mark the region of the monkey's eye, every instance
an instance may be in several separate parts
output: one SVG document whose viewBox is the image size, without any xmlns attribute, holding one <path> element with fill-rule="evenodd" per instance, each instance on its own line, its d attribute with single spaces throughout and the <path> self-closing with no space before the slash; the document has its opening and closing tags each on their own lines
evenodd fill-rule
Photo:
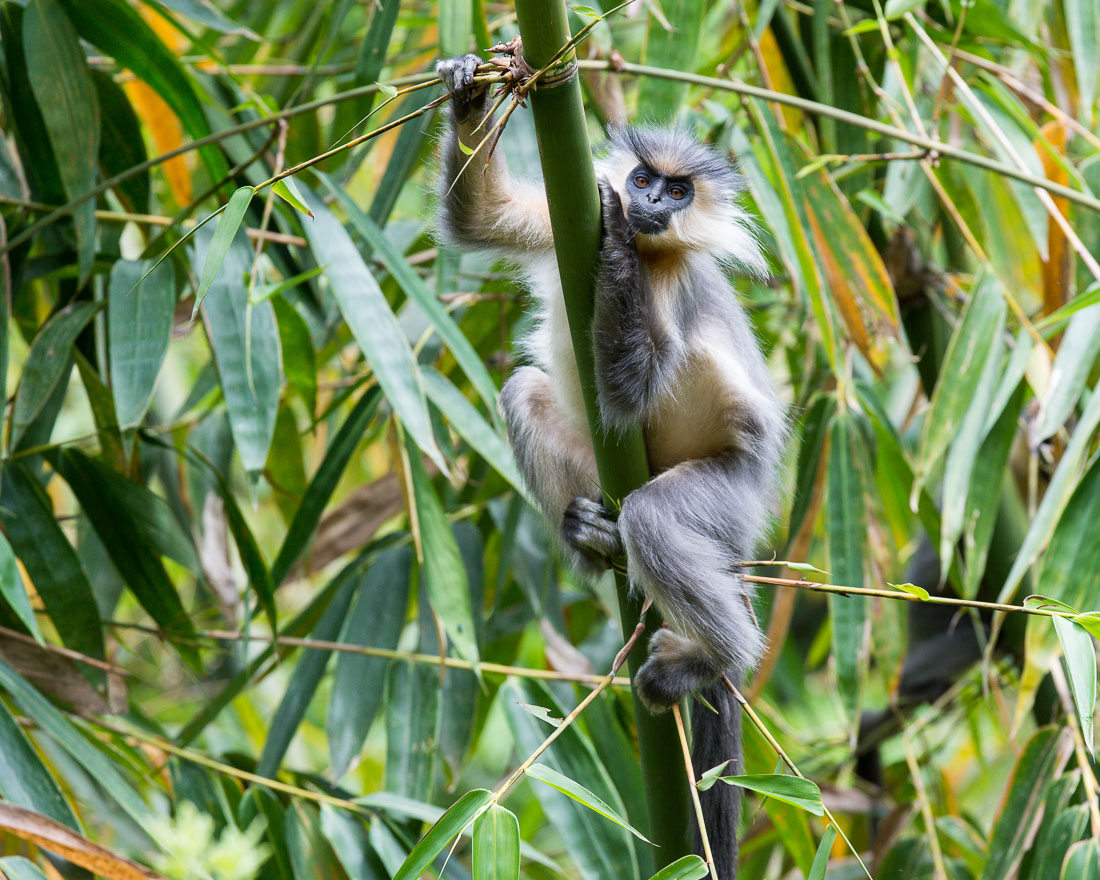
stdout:
<svg viewBox="0 0 1100 880">
<path fill-rule="evenodd" d="M 643 173 L 639 173 L 634 176 L 634 184 L 643 188 L 648 186 L 650 182 L 649 176 Z"/>
<path fill-rule="evenodd" d="M 676 200 L 683 199 L 687 193 L 685 187 L 678 184 L 674 184 L 668 188 L 668 193 L 670 197 Z"/>
</svg>

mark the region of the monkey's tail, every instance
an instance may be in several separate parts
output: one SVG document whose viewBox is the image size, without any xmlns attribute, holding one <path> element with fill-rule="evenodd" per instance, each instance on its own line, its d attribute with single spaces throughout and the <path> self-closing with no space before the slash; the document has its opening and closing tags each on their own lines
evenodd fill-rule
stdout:
<svg viewBox="0 0 1100 880">
<path fill-rule="evenodd" d="M 716 712 L 697 701 L 693 702 L 692 717 L 693 742 L 692 760 L 695 773 L 699 775 L 726 761 L 730 762 L 722 771 L 722 776 L 743 774 L 740 705 L 721 680 L 701 690 L 701 695 Z M 737 872 L 741 791 L 740 787 L 718 782 L 707 791 L 700 793 L 700 804 L 719 880 L 735 880 Z M 731 669 L 726 675 L 735 686 L 740 687 L 741 675 L 739 670 Z M 701 837 L 696 827 L 694 850 L 703 856 Z"/>
</svg>

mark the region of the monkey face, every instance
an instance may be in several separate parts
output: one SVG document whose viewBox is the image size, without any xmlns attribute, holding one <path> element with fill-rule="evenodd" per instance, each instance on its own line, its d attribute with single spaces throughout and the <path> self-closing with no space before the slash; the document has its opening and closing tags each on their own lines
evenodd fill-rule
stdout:
<svg viewBox="0 0 1100 880">
<path fill-rule="evenodd" d="M 627 177 L 626 186 L 629 202 L 626 213 L 631 226 L 639 233 L 653 235 L 666 231 L 674 214 L 688 207 L 694 199 L 694 186 L 689 177 L 667 175 L 644 164 L 638 164 Z"/>
</svg>

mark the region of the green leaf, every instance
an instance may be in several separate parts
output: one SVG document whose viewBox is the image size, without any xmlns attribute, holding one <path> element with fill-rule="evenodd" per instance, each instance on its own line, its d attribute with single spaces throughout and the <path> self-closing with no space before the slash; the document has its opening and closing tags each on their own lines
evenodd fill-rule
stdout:
<svg viewBox="0 0 1100 880">
<path fill-rule="evenodd" d="M 296 288 L 308 280 L 322 273 L 323 267 L 314 268 L 285 279 L 276 283 L 258 285 L 249 293 L 249 303 L 255 305 L 285 292 Z M 290 307 L 290 303 L 283 302 Z"/>
<path fill-rule="evenodd" d="M 853 448 L 851 416 L 843 410 L 838 412 L 832 425 L 827 480 L 827 524 L 831 572 L 839 585 L 863 586 L 863 545 L 866 534 L 861 478 Z M 844 596 L 829 594 L 828 599 L 832 624 L 832 643 L 840 691 L 849 712 L 854 712 L 858 703 L 859 667 L 865 641 L 866 601 L 863 596 Z"/>
<path fill-rule="evenodd" d="M 644 50 L 643 63 L 650 66 L 686 71 L 696 70 L 700 43 L 703 38 L 703 25 L 707 4 L 701 0 L 662 0 L 661 9 L 669 22 L 675 25 L 668 29 L 654 16 L 649 16 Z M 645 118 L 665 123 L 673 122 L 686 101 L 687 85 L 645 76 L 640 83 L 638 101 L 638 114 Z"/>
<path fill-rule="evenodd" d="M 727 767 L 730 762 L 728 760 L 708 770 L 701 775 L 696 783 L 696 787 L 701 791 L 709 790 L 719 779 L 723 770 Z"/>
<path fill-rule="evenodd" d="M 170 633 L 181 636 L 194 635 L 193 623 L 184 608 L 181 600 L 158 555 L 158 548 L 145 540 L 134 539 L 148 534 L 121 486 L 122 477 L 107 477 L 107 471 L 76 448 L 68 447 L 61 450 L 55 460 L 56 469 L 69 485 L 119 573 L 139 602 L 158 625 Z M 176 641 L 175 645 L 185 659 L 197 666 L 198 653 L 192 644 Z"/>
<path fill-rule="evenodd" d="M 560 727 L 562 723 L 562 719 L 551 715 L 548 709 L 544 707 L 531 704 L 521 703 L 519 705 L 533 717 L 548 724 L 553 727 Z"/>
<path fill-rule="evenodd" d="M 639 839 L 649 843 L 648 839 L 618 815 L 611 807 L 589 790 L 546 764 L 535 763 L 526 769 L 526 775 L 549 785 L 629 831 Z"/>
<path fill-rule="evenodd" d="M 819 787 L 810 780 L 795 776 L 779 774 L 761 774 L 759 775 L 744 775 L 719 777 L 722 782 L 758 792 L 804 810 L 818 816 L 825 815 Z"/>
<path fill-rule="evenodd" d="M 47 880 L 46 876 L 40 868 L 26 858 L 19 856 L 0 857 L 0 872 L 10 880 Z"/>
<path fill-rule="evenodd" d="M 119 427 L 126 428 L 139 426 L 151 402 L 160 368 L 167 354 L 173 325 L 176 299 L 173 265 L 167 261 L 151 271 L 152 261 L 134 262 L 119 260 L 112 267 L 108 292 L 108 327 L 111 385 Z"/>
<path fill-rule="evenodd" d="M 993 827 L 989 848 L 989 856 L 982 874 L 982 880 L 999 880 L 1012 875 L 1023 856 L 1025 847 L 1030 840 L 1030 831 L 1043 801 L 1043 792 L 1069 754 L 1061 748 L 1063 731 L 1049 726 L 1039 730 L 1031 737 L 1017 761 L 1004 798 L 1000 814 Z"/>
<path fill-rule="evenodd" d="M 315 216 L 305 204 L 298 190 L 296 185 L 291 177 L 287 177 L 275 182 L 272 187 L 276 195 L 283 199 L 298 211 L 311 217 Z"/>
<path fill-rule="evenodd" d="M 1063 10 L 1065 18 L 1065 30 L 1072 48 L 1071 56 L 1079 94 L 1077 118 L 1087 126 L 1091 126 L 1096 114 L 1097 87 L 1100 80 L 1100 9 L 1093 0 L 1063 0 Z"/>
<path fill-rule="evenodd" d="M 450 807 L 430 829 L 414 848 L 395 875 L 393 880 L 416 880 L 442 850 L 492 802 L 492 793 L 483 789 L 475 789 L 467 793 Z"/>
<path fill-rule="evenodd" d="M 300 396 L 311 418 L 315 416 L 317 404 L 317 368 L 316 357 L 308 324 L 294 306 L 281 297 L 275 297 L 271 300 L 278 327 L 283 370 L 289 384 Z"/>
<path fill-rule="evenodd" d="M 425 391 L 433 405 L 437 407 L 458 434 L 508 482 L 526 500 L 534 506 L 506 439 L 482 417 L 478 411 L 452 383 L 433 368 L 427 367 L 421 371 Z"/>
<path fill-rule="evenodd" d="M 298 880 L 311 880 L 315 878 L 334 878 L 342 876 L 340 865 L 331 845 L 322 832 L 317 807 L 299 800 L 290 802 L 285 815 L 285 835 L 288 853 L 294 877 Z"/>
<path fill-rule="evenodd" d="M 166 7 L 183 15 L 203 26 L 223 34 L 244 36 L 253 40 L 261 40 L 259 36 L 249 29 L 233 21 L 212 5 L 202 0 L 153 0 L 153 6 Z"/>
<path fill-rule="evenodd" d="M 1091 754 L 1094 750 L 1093 723 L 1097 693 L 1097 664 L 1092 636 L 1086 629 L 1065 617 L 1056 616 L 1052 618 L 1066 663 L 1083 739 Z"/>
<path fill-rule="evenodd" d="M 412 485 L 412 501 L 414 509 L 409 512 L 418 527 L 421 542 L 423 571 L 427 593 L 432 608 L 439 616 L 458 654 L 476 664 L 479 657 L 469 586 L 465 567 L 453 532 L 417 449 L 407 435 L 405 441 L 409 475 Z"/>
<path fill-rule="evenodd" d="M 398 96 L 398 92 L 397 88 L 391 85 L 375 81 L 375 84 L 378 88 L 379 92 L 388 99 L 392 99 Z"/>
<path fill-rule="evenodd" d="M 103 659 L 105 655 L 100 616 L 92 588 L 72 546 L 55 519 L 51 500 L 30 468 L 23 461 L 9 461 L 4 467 L 0 484 L 0 520 L 16 556 L 21 560 L 32 583 L 65 646 L 92 657 Z M 86 673 L 92 681 L 104 681 L 103 673 L 89 668 Z"/>
<path fill-rule="evenodd" d="M 593 822 L 589 807 L 549 786 L 532 786 L 547 821 L 560 836 L 569 858 L 579 871 L 579 876 L 590 878 L 636 877 L 641 875 L 635 846 L 627 830 L 614 822 Z M 542 754 L 540 761 L 569 778 L 583 778 L 591 791 L 620 816 L 626 815 L 626 809 L 605 766 L 599 760 L 594 746 L 579 725 L 570 725 L 559 735 L 552 748 Z M 531 754 L 546 736 L 546 728 L 521 708 L 520 703 L 546 706 L 553 714 L 564 717 L 568 712 L 541 682 L 508 680 L 501 690 L 501 698 L 514 736 L 518 755 Z"/>
<path fill-rule="evenodd" d="M 1084 628 L 1095 638 L 1100 639 L 1100 612 L 1087 612 L 1074 616 L 1073 620 Z"/>
<path fill-rule="evenodd" d="M 443 57 L 452 57 L 465 53 L 470 50 L 472 29 L 472 0 L 438 0 L 438 23 L 440 46 Z"/>
<path fill-rule="evenodd" d="M 825 880 L 828 866 L 829 855 L 834 841 L 837 835 L 836 827 L 830 824 L 825 831 L 814 858 L 807 880 Z"/>
<path fill-rule="evenodd" d="M 1060 880 L 1096 880 L 1100 875 L 1100 841 L 1093 839 L 1079 842 L 1070 847 L 1062 866 Z"/>
<path fill-rule="evenodd" d="M 1082 838 L 1088 828 L 1089 818 L 1089 809 L 1087 804 L 1078 804 L 1057 815 L 1049 817 L 1044 816 L 1044 827 L 1038 840 L 1037 857 L 1030 875 L 1035 880 L 1042 878 L 1059 876 L 1060 869 L 1071 846 Z M 1048 831 L 1047 822 L 1048 818 L 1050 822 Z"/>
<path fill-rule="evenodd" d="M 315 213 L 315 221 L 304 228 L 318 264 L 324 265 L 331 290 L 354 337 L 372 369 L 391 407 L 417 445 L 442 470 L 448 470 L 434 438 L 417 362 L 406 337 L 377 282 L 353 244 L 347 232 L 315 194 L 308 193 L 305 200 Z"/>
<path fill-rule="evenodd" d="M 23 44 L 26 55 L 27 73 L 46 128 L 61 177 L 70 200 L 92 189 L 96 180 L 100 133 L 99 107 L 96 93 L 76 31 L 57 0 L 32 0 L 23 16 Z M 88 277 L 95 255 L 95 229 L 94 200 L 87 200 L 73 211 L 77 241 L 79 272 L 82 281 Z"/>
<path fill-rule="evenodd" d="M 330 178 L 320 175 L 323 182 L 345 210 L 352 224 L 383 263 L 406 295 L 432 323 L 491 412 L 495 412 L 497 389 L 482 359 L 443 305 L 409 264 L 403 255 L 394 247 L 374 220 L 362 211 L 341 187 L 335 185 Z"/>
<path fill-rule="evenodd" d="M 14 552 L 6 537 L 0 531 L 0 594 L 7 606 L 40 644 L 44 643 L 36 618 L 30 604 L 25 585 L 17 565 Z"/>
<path fill-rule="evenodd" d="M 210 341 L 218 376 L 224 395 L 236 448 L 246 471 L 255 480 L 263 469 L 273 436 L 281 385 L 279 337 L 271 301 L 250 307 L 247 302 L 247 291 L 243 279 L 251 264 L 252 252 L 244 235 L 240 232 L 220 263 L 220 270 L 212 281 L 203 309 L 204 324 Z M 214 246 L 210 234 L 201 229 L 196 236 L 196 260 Z"/>
<path fill-rule="evenodd" d="M 0 688 L 7 692 L 25 715 L 33 721 L 97 781 L 102 790 L 121 807 L 141 827 L 154 818 L 154 813 L 141 799 L 135 790 L 118 771 L 114 760 L 86 739 L 82 732 L 36 690 L 28 684 L 0 659 Z"/>
<path fill-rule="evenodd" d="M 285 580 L 312 540 L 318 523 L 346 467 L 376 411 L 381 395 L 377 388 L 372 388 L 363 394 L 333 438 L 318 469 L 304 494 L 271 569 L 272 580 L 276 588 Z"/>
<path fill-rule="evenodd" d="M 1100 422 L 1100 393 L 1093 393 L 1073 432 L 1072 436 L 1050 481 L 999 595 L 997 602 L 1008 602 L 1029 568 L 1039 557 L 1054 531 L 1063 510 L 1069 502 L 1071 495 L 1078 486 L 1079 469 L 1085 460 Z M 1086 498 L 1079 509 L 1087 508 L 1088 502 Z M 1052 554 L 1047 553 L 1046 558 L 1050 561 Z"/>
<path fill-rule="evenodd" d="M 343 775 L 360 750 L 383 699 L 386 670 L 390 662 L 384 658 L 340 652 L 337 659 L 326 718 L 331 775 L 337 779 Z M 362 586 L 348 616 L 347 624 L 341 640 L 347 644 L 392 650 L 396 648 L 405 620 L 408 603 L 408 589 L 412 563 L 412 551 L 407 545 L 381 551 L 367 569 Z"/>
<path fill-rule="evenodd" d="M 332 652 L 327 650 L 306 650 L 296 664 L 285 692 L 270 726 L 256 769 L 258 775 L 272 777 L 276 776 L 285 753 L 299 726 L 323 676 Z M 361 583 L 358 579 L 349 579 L 337 593 L 310 634 L 311 639 L 317 641 L 336 641 L 346 620 L 348 608 Z"/>
<path fill-rule="evenodd" d="M 196 292 L 192 315 L 194 320 L 230 249 L 255 191 L 254 187 L 244 186 L 234 192 L 218 219 L 215 230 L 204 250 L 203 269 Z"/>
<path fill-rule="evenodd" d="M 898 584 L 888 583 L 889 586 L 909 594 L 916 596 L 923 601 L 927 601 L 930 597 L 930 593 L 927 589 L 911 583 Z"/>
<path fill-rule="evenodd" d="M 697 855 L 688 855 L 680 858 L 663 868 L 653 875 L 649 880 L 702 880 L 709 875 L 709 869 L 705 861 Z"/>
<path fill-rule="evenodd" d="M 931 469 L 960 430 L 988 359 L 995 349 L 1005 320 L 1006 306 L 1000 283 L 991 273 L 974 282 L 971 300 L 964 310 L 960 321 L 951 337 L 921 431 L 914 493 L 922 486 Z"/>
<path fill-rule="evenodd" d="M 386 744 L 385 789 L 417 800 L 430 800 L 437 768 L 438 745 L 442 720 L 439 697 L 440 689 L 437 670 L 425 664 L 408 661 L 392 661 L 387 678 Z"/>
<path fill-rule="evenodd" d="M 9 448 L 15 449 L 24 432 L 40 413 L 58 384 L 72 367 L 70 349 L 97 310 L 97 303 L 85 301 L 69 305 L 52 315 L 37 334 L 28 353 L 10 416 Z"/>
<path fill-rule="evenodd" d="M 1059 344 L 1057 354 L 1051 367 L 1049 383 L 1043 393 L 1038 416 L 1030 423 L 1029 444 L 1034 448 L 1051 436 L 1068 420 L 1087 385 L 1089 374 L 1100 350 L 1100 305 L 1095 305 L 1076 313 L 1072 318 Z"/>
<path fill-rule="evenodd" d="M 183 67 L 173 51 L 164 44 L 134 8 L 124 0 L 98 0 L 93 4 L 80 0 L 59 0 L 82 38 L 100 49 L 103 54 L 113 59 L 120 68 L 128 69 L 154 89 L 172 109 L 191 138 L 197 140 L 210 134 L 211 130 L 201 103 L 196 94 L 191 76 Z M 229 169 L 221 151 L 212 145 L 201 148 L 200 155 L 212 180 L 219 181 L 225 177 Z"/>
<path fill-rule="evenodd" d="M 520 867 L 519 821 L 513 813 L 498 804 L 493 804 L 491 808 L 483 813 L 474 821 L 473 836 L 472 871 L 474 880 L 518 880 Z"/>
<path fill-rule="evenodd" d="M 46 816 L 80 833 L 81 828 L 75 815 L 64 797 L 58 784 L 50 774 L 30 742 L 4 704 L 0 700 L 0 795 L 4 800 Z"/>
</svg>

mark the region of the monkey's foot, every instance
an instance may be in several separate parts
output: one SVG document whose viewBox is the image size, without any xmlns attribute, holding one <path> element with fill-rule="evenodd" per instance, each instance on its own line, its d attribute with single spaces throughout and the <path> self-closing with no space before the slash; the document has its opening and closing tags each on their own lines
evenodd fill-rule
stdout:
<svg viewBox="0 0 1100 880">
<path fill-rule="evenodd" d="M 474 78 L 478 67 L 485 62 L 476 54 L 467 54 L 439 61 L 435 68 L 445 87 L 452 96 L 453 112 L 457 121 L 462 122 L 470 116 L 472 110 L 483 105 L 488 94 L 488 87 L 475 85 Z"/>
<path fill-rule="evenodd" d="M 561 524 L 561 534 L 566 547 L 573 551 L 582 570 L 587 574 L 597 574 L 610 567 L 612 559 L 624 552 L 615 516 L 600 503 L 584 497 L 578 497 L 571 502 L 564 512 Z"/>
<path fill-rule="evenodd" d="M 633 238 L 620 196 L 606 177 L 600 177 L 597 182 L 600 195 L 601 205 L 603 237 L 603 245 L 633 246 Z"/>
<path fill-rule="evenodd" d="M 655 633 L 650 641 L 648 658 L 635 676 L 634 683 L 640 698 L 650 711 L 656 713 L 665 711 L 680 701 L 685 696 L 711 683 L 720 675 L 697 643 L 664 627 Z"/>
</svg>

